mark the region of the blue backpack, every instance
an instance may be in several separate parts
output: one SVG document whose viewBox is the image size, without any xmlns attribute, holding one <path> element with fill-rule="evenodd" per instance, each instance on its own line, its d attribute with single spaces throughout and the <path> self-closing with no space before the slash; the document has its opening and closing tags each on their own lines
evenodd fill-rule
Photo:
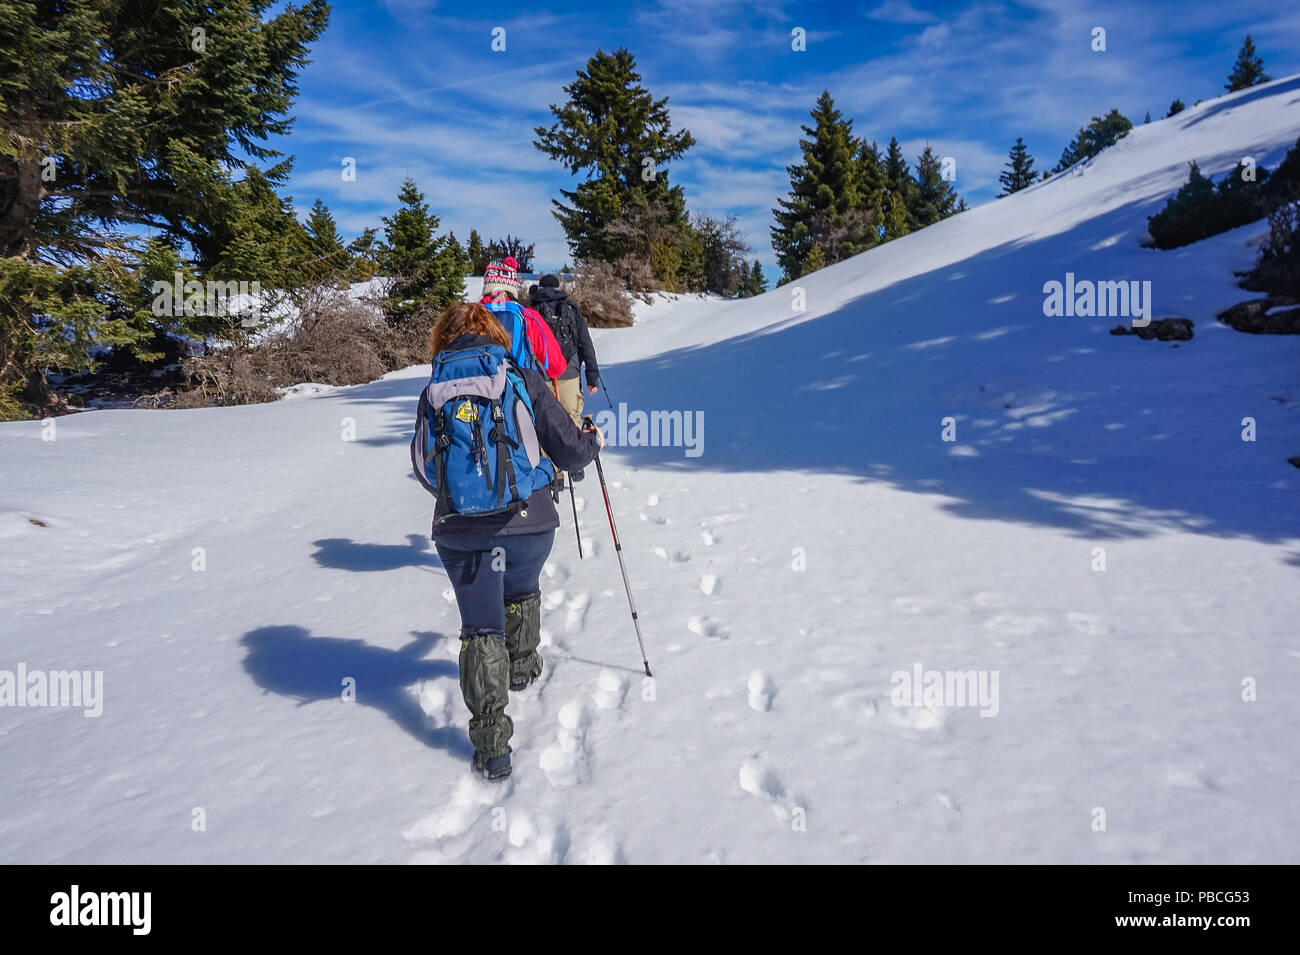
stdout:
<svg viewBox="0 0 1300 955">
<path fill-rule="evenodd" d="M 527 322 L 520 305 L 513 301 L 483 303 L 484 307 L 495 315 L 509 334 L 512 344 L 510 356 L 517 367 L 540 371 L 540 367 L 532 351 L 527 332 Z"/>
<path fill-rule="evenodd" d="M 535 490 L 547 487 L 555 478 L 553 463 L 541 455 L 527 389 L 501 346 L 489 345 L 440 353 L 434 360 L 431 380 L 420 396 L 411 454 L 414 473 L 424 487 L 446 504 L 447 514 L 480 515 L 512 510 L 522 506 Z"/>
</svg>

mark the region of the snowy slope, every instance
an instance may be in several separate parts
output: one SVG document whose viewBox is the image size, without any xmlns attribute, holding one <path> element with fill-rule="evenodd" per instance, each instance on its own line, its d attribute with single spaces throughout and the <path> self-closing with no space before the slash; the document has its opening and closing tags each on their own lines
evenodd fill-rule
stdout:
<svg viewBox="0 0 1300 955">
<path fill-rule="evenodd" d="M 603 457 L 657 680 L 644 684 L 595 476 L 582 486 L 581 528 L 594 553 L 581 562 L 566 518 L 544 581 L 546 671 L 540 684 L 512 698 L 516 776 L 502 786 L 472 778 L 456 679 L 457 614 L 427 534 L 430 504 L 409 474 L 406 440 L 424 368 L 272 405 L 178 412 L 98 411 L 59 420 L 53 442 L 38 423 L 0 425 L 0 668 L 102 669 L 106 701 L 99 719 L 57 708 L 0 709 L 0 862 L 864 861 L 1295 862 L 1300 856 L 1296 611 L 1300 611 L 1300 475 L 1284 459 L 1300 451 L 1299 340 L 1242 335 L 1214 324 L 1213 312 L 1244 297 L 1230 273 L 1252 261 L 1259 225 L 1167 253 L 1138 247 L 1146 219 L 1185 178 L 1188 159 L 1219 176 L 1244 154 L 1272 166 L 1300 133 L 1300 77 L 1206 102 L 1134 133 L 1083 168 L 800 280 L 807 310 L 794 313 L 789 287 L 746 302 L 661 301 L 643 311 L 639 328 L 596 333 L 613 399 L 635 409 L 704 412 L 704 448 L 610 447 Z M 1112 320 L 1044 317 L 1042 285 L 1070 271 L 1085 279 L 1151 279 L 1157 315 L 1182 314 L 1196 321 L 1196 340 L 1178 346 L 1107 335 Z M 893 674 L 916 668 L 998 673 L 996 716 L 966 706 L 893 706 Z M 357 703 L 339 700 L 344 678 L 356 679 Z M 1255 418 L 1258 440 L 1241 441 L 1242 417 Z M 940 440 L 943 418 L 956 420 L 957 442 Z M 1244 679 L 1257 680 L 1257 701 L 1242 701 Z"/>
</svg>

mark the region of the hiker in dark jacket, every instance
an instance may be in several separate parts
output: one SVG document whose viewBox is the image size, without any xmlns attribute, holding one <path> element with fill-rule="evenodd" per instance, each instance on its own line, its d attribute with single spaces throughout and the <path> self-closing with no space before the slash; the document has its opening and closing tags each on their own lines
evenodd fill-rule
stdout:
<svg viewBox="0 0 1300 955">
<path fill-rule="evenodd" d="M 557 339 L 566 362 L 565 370 L 556 382 L 556 394 L 575 424 L 580 424 L 584 401 L 583 389 L 580 380 L 580 364 L 586 366 L 585 373 L 588 395 L 596 392 L 600 379 L 595 351 L 585 317 L 562 289 L 558 277 L 548 273 L 541 278 L 539 287 L 531 296 L 530 307 L 541 313 Z M 584 476 L 581 468 L 569 472 L 573 481 L 581 480 Z"/>
<path fill-rule="evenodd" d="M 505 713 L 509 690 L 522 691 L 540 675 L 540 571 L 551 551 L 559 517 L 548 488 L 536 489 L 518 510 L 484 515 L 449 514 L 441 496 L 436 504 L 432 535 L 440 559 L 453 586 L 461 616 L 460 683 L 466 705 L 470 709 L 469 734 L 475 748 L 474 767 L 491 779 L 510 775 L 509 741 L 513 732 L 513 721 Z M 542 375 L 528 369 L 515 369 L 524 383 L 531 401 L 538 443 L 558 468 L 581 468 L 593 460 L 605 441 L 599 430 L 583 431 L 571 421 Z M 509 335 L 499 321 L 479 303 L 460 303 L 449 308 L 436 322 L 430 339 L 430 355 L 494 344 L 510 349 Z"/>
</svg>

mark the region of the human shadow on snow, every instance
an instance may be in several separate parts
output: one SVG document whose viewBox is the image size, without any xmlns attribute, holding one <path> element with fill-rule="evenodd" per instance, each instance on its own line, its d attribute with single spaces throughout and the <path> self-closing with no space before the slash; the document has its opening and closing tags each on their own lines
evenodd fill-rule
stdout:
<svg viewBox="0 0 1300 955">
<path fill-rule="evenodd" d="M 298 700 L 299 705 L 327 701 L 341 706 L 345 679 L 355 680 L 355 705 L 374 707 L 422 742 L 468 760 L 473 751 L 463 727 L 432 727 L 409 687 L 421 680 L 459 676 L 455 661 L 444 659 L 422 659 L 443 636 L 432 632 L 414 632 L 412 641 L 397 651 L 375 646 L 358 639 L 314 636 L 301 626 L 283 625 L 256 628 L 240 639 L 247 652 L 242 665 L 257 685 L 268 691 Z"/>
<path fill-rule="evenodd" d="M 409 566 L 435 568 L 441 568 L 442 564 L 436 552 L 430 547 L 430 540 L 427 534 L 407 534 L 408 545 L 398 545 L 361 543 L 342 538 L 318 539 L 312 543 L 318 549 L 312 555 L 318 564 L 324 567 L 360 572 L 389 571 Z"/>
</svg>

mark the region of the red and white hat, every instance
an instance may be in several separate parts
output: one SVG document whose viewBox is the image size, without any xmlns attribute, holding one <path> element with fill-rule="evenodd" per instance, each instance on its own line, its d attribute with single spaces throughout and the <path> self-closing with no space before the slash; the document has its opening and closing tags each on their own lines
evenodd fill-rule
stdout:
<svg viewBox="0 0 1300 955">
<path fill-rule="evenodd" d="M 507 256 L 503 259 L 494 259 L 486 266 L 483 282 L 482 295 L 492 295 L 503 291 L 509 293 L 516 301 L 519 297 L 520 287 L 518 275 L 518 263 L 514 257 Z"/>
</svg>

